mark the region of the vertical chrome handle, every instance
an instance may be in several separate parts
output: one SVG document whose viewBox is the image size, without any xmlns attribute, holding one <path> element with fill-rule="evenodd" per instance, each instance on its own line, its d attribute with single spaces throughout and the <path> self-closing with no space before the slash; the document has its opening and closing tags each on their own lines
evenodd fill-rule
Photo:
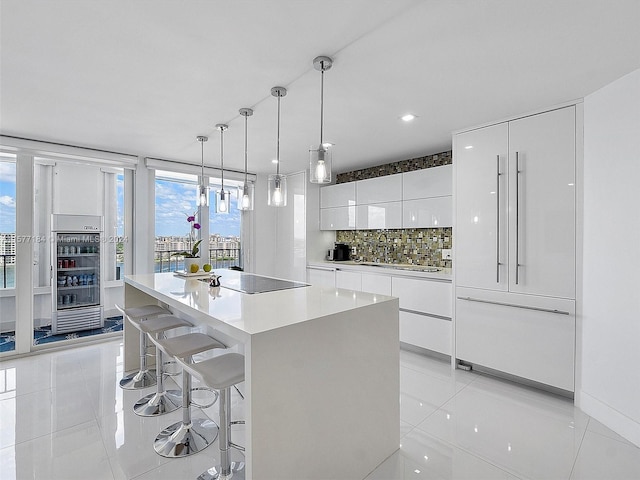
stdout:
<svg viewBox="0 0 640 480">
<path fill-rule="evenodd" d="M 500 265 L 500 174 L 500 156 L 496 154 L 496 282 L 499 283 L 500 281 L 499 273 Z"/>
<path fill-rule="evenodd" d="M 519 164 L 519 152 L 516 152 L 516 190 L 515 194 L 516 198 L 515 213 L 516 217 L 515 234 L 515 264 L 516 268 L 515 275 L 515 284 L 518 285 L 519 283 L 519 222 L 519 177 L 520 173 Z"/>
</svg>

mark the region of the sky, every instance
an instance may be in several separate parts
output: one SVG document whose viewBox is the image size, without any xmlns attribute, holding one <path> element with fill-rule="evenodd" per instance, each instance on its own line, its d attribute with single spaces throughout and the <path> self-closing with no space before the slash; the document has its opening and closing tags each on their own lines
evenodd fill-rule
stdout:
<svg viewBox="0 0 640 480">
<path fill-rule="evenodd" d="M 16 178 L 15 163 L 4 162 L 0 161 L 0 233 L 11 233 L 15 232 L 16 226 L 15 221 L 16 207 L 15 198 L 16 200 L 15 178 Z"/>
<path fill-rule="evenodd" d="M 190 226 L 186 218 L 198 211 L 195 204 L 197 185 L 163 180 L 156 180 L 156 197 L 155 214 L 156 236 L 186 236 L 189 232 Z M 0 162 L 0 233 L 15 232 L 16 197 L 15 174 L 15 163 L 5 162 Z M 241 213 L 237 206 L 236 187 L 228 187 L 231 192 L 231 212 L 226 215 L 211 213 L 210 218 L 210 233 L 225 236 L 240 236 Z M 116 186 L 121 208 L 124 189 L 122 176 L 118 175 Z M 118 207 L 118 216 L 117 220 L 118 234 L 123 235 L 123 209 Z M 215 211 L 213 205 L 209 211 Z M 213 185 L 211 192 L 216 191 Z M 211 198 L 213 204 L 213 194 Z"/>
<path fill-rule="evenodd" d="M 155 214 L 156 236 L 186 236 L 190 230 L 190 225 L 187 221 L 187 217 L 197 212 L 196 202 L 197 192 L 197 185 L 156 179 L 156 193 Z M 225 236 L 240 236 L 241 212 L 237 207 L 236 187 L 224 187 L 231 192 L 231 206 L 230 213 L 225 215 L 213 213 L 210 214 L 210 233 Z M 212 187 L 210 193 L 210 212 L 214 212 L 214 193 L 216 187 Z"/>
</svg>

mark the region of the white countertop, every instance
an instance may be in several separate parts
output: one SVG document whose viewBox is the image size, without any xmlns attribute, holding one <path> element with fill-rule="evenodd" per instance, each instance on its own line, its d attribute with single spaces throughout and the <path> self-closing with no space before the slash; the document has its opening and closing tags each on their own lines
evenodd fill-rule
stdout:
<svg viewBox="0 0 640 480">
<path fill-rule="evenodd" d="M 429 272 L 421 271 L 420 268 L 428 268 L 424 266 L 420 266 L 399 264 L 383 264 L 386 266 L 375 266 L 363 262 L 347 261 L 322 261 L 318 262 L 309 262 L 308 267 L 316 267 L 355 271 L 385 275 L 402 276 L 412 277 L 445 281 L 452 281 L 452 275 L 451 268 L 441 268 L 436 272 Z"/>
<path fill-rule="evenodd" d="M 263 293 L 247 294 L 225 288 L 210 289 L 207 283 L 194 278 L 184 278 L 171 273 L 154 273 L 156 274 L 126 275 L 124 282 L 169 305 L 179 308 L 187 313 L 204 321 L 209 317 L 225 323 L 234 329 L 241 336 L 252 335 L 326 316 L 395 299 L 391 297 L 340 289 L 309 286 Z M 243 273 L 235 271 L 219 269 L 214 272 L 223 279 L 236 279 Z"/>
</svg>

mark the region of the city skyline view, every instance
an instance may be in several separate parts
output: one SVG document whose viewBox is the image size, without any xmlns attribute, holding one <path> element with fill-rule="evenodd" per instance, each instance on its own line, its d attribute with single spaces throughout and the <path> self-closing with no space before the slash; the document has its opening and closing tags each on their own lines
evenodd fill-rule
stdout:
<svg viewBox="0 0 640 480">
<path fill-rule="evenodd" d="M 197 210 L 195 203 L 197 190 L 197 186 L 193 184 L 157 179 L 155 193 L 155 236 L 189 236 L 189 225 L 186 220 L 189 215 L 193 215 Z M 0 161 L 0 233 L 15 233 L 16 209 L 16 182 L 15 163 Z M 238 208 L 238 201 L 234 186 L 225 188 L 231 192 L 231 208 L 229 214 L 215 214 L 215 192 L 220 186 L 212 185 L 210 199 L 210 234 L 216 234 L 226 237 L 234 236 L 240 238 L 241 212 Z M 124 235 L 123 221 L 124 205 L 124 186 L 123 177 L 119 175 L 116 183 L 118 204 L 117 213 L 117 235 Z"/>
</svg>

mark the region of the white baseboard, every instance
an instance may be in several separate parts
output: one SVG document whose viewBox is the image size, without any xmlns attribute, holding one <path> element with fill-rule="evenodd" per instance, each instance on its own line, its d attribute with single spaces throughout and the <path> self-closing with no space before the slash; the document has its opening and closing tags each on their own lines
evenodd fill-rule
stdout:
<svg viewBox="0 0 640 480">
<path fill-rule="evenodd" d="M 582 390 L 580 393 L 578 407 L 586 413 L 635 445 L 640 447 L 640 423 L 622 413 Z"/>
</svg>

